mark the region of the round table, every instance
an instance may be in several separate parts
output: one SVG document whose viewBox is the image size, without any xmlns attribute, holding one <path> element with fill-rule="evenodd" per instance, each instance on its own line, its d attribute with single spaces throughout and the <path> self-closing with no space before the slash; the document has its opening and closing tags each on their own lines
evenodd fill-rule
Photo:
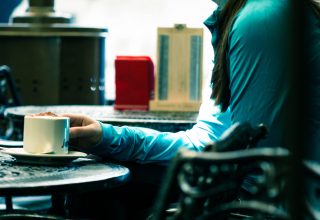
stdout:
<svg viewBox="0 0 320 220">
<path fill-rule="evenodd" d="M 6 200 L 7 212 L 12 210 L 12 196 L 37 195 L 50 194 L 54 197 L 57 198 L 64 194 L 68 194 L 92 191 L 96 191 L 120 186 L 124 184 L 129 180 L 130 172 L 128 168 L 122 165 L 111 163 L 96 162 L 98 161 L 94 158 L 79 158 L 66 165 L 57 165 L 53 166 L 35 165 L 26 164 L 18 162 L 14 157 L 0 152 L 0 196 L 5 196 Z"/>
</svg>

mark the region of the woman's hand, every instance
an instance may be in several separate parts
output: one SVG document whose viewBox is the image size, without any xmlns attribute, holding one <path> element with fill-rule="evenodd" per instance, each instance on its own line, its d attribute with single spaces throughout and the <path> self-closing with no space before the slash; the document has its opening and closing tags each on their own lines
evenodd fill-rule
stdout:
<svg viewBox="0 0 320 220">
<path fill-rule="evenodd" d="M 62 116 L 71 118 L 70 119 L 70 137 L 69 135 L 70 141 L 70 145 L 73 147 L 84 150 L 89 148 L 92 146 L 96 145 L 101 140 L 102 136 L 102 131 L 100 123 L 97 121 L 88 116 L 79 114 L 62 114 Z"/>
</svg>

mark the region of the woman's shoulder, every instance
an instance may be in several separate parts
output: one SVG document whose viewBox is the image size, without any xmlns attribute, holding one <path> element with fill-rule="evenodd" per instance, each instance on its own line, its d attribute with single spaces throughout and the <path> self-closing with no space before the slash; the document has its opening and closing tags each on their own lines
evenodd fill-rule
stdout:
<svg viewBox="0 0 320 220">
<path fill-rule="evenodd" d="M 275 42 L 285 38 L 288 34 L 288 30 L 290 19 L 289 13 L 290 9 L 289 0 L 247 0 L 247 2 L 244 6 L 239 12 L 235 18 L 230 33 L 231 41 L 231 45 L 240 43 L 238 41 L 245 42 L 252 42 L 263 43 L 267 44 L 270 42 Z"/>
<path fill-rule="evenodd" d="M 288 23 L 283 23 L 288 21 L 289 17 L 290 5 L 290 0 L 247 0 L 247 2 L 242 9 L 238 14 L 234 22 L 234 27 L 242 29 L 245 31 L 257 30 L 258 31 L 269 31 L 274 28 L 278 28 L 282 27 Z"/>
</svg>

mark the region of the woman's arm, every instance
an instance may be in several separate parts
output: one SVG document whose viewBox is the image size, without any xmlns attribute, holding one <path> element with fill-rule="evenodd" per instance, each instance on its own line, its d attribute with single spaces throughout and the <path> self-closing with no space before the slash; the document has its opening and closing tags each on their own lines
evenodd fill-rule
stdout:
<svg viewBox="0 0 320 220">
<path fill-rule="evenodd" d="M 79 119 L 72 115 L 66 115 L 73 121 L 78 120 L 78 123 L 71 123 L 70 135 L 71 143 L 75 143 L 77 148 L 84 151 L 104 157 L 124 161 L 132 161 L 140 163 L 167 163 L 176 153 L 180 147 L 185 147 L 192 150 L 200 151 L 209 143 L 218 139 L 223 132 L 230 126 L 230 116 L 229 111 L 224 113 L 220 113 L 219 109 L 209 104 L 202 104 L 196 125 L 192 129 L 175 133 L 167 132 L 160 132 L 152 129 L 137 127 L 122 126 L 122 127 L 101 123 L 83 116 L 87 120 L 83 120 L 81 124 Z M 101 138 L 98 144 L 97 137 Z"/>
</svg>

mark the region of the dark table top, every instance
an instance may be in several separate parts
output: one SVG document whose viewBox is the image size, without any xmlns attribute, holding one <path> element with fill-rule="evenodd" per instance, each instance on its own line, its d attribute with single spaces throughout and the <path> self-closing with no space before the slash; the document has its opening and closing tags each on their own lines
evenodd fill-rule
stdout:
<svg viewBox="0 0 320 220">
<path fill-rule="evenodd" d="M 121 165 L 110 163 L 106 163 L 98 162 L 94 159 L 86 158 L 79 158 L 66 165 L 56 166 L 31 165 L 17 162 L 14 157 L 0 152 L 0 196 L 23 195 L 50 194 L 81 192 L 111 188 L 125 184 L 129 178 L 129 169 Z"/>
<path fill-rule="evenodd" d="M 28 114 L 33 114 L 50 111 L 57 114 L 66 113 L 73 113 L 89 115 L 93 118 L 102 122 L 118 126 L 129 126 L 144 127 L 166 132 L 176 132 L 191 129 L 196 122 L 198 114 L 197 112 L 170 112 L 154 111 L 122 110 L 124 111 L 115 110 L 113 106 L 97 105 L 59 105 L 37 106 L 30 105 L 26 106 L 10 107 L 5 110 L 5 117 L 12 123 L 13 135 L 9 138 L 12 140 L 22 140 L 24 116 Z"/>
<path fill-rule="evenodd" d="M 11 107 L 7 108 L 5 112 L 6 116 L 11 117 L 23 117 L 28 114 L 32 114 L 50 111 L 57 114 L 62 113 L 77 113 L 89 115 L 94 118 L 101 121 L 106 122 L 148 122 L 152 123 L 156 122 L 163 123 L 195 123 L 198 113 L 194 112 L 161 112 L 141 111 L 125 110 L 121 111 L 113 109 L 113 106 L 91 105 L 54 105 L 50 106 L 25 106 Z"/>
</svg>

